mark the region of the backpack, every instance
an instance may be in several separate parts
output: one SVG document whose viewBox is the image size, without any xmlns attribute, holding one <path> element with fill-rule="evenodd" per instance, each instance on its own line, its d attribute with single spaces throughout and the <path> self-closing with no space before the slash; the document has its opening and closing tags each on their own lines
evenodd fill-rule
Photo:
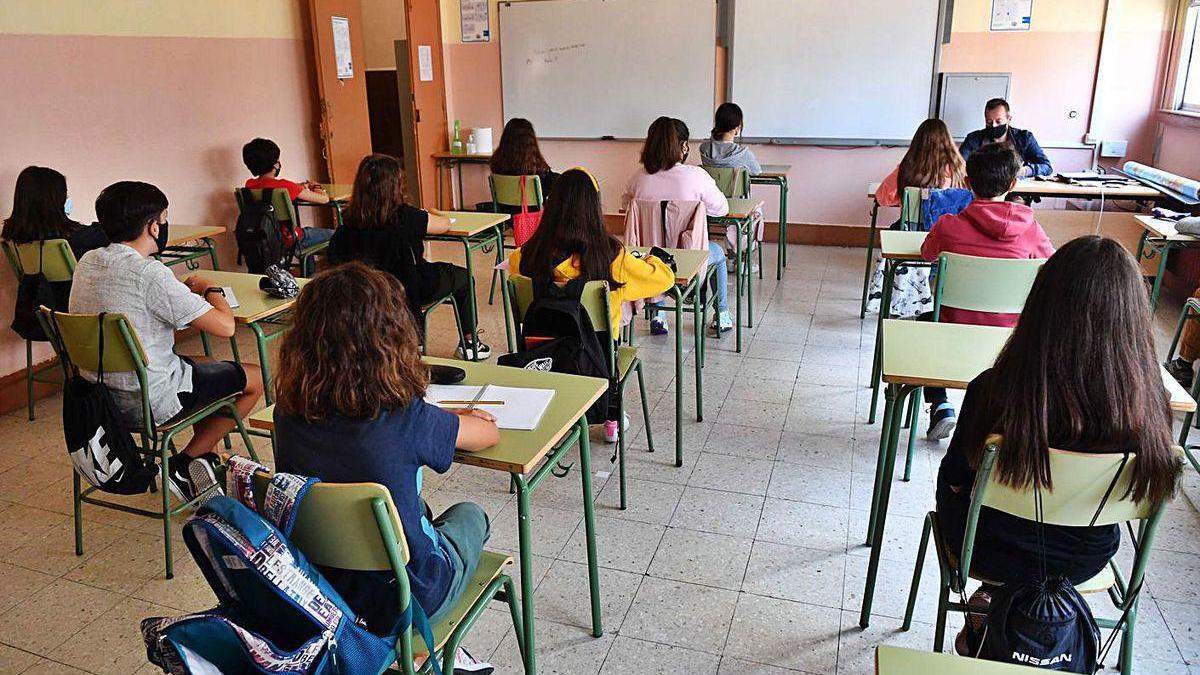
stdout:
<svg viewBox="0 0 1200 675">
<path fill-rule="evenodd" d="M 250 273 L 263 274 L 269 265 L 277 265 L 291 257 L 300 235 L 293 231 L 295 224 L 285 228 L 281 223 L 273 206 L 274 188 L 261 189 L 261 198 L 255 198 L 251 189 L 239 189 L 241 208 L 235 227 L 235 236 L 238 246 L 238 261 L 245 263 Z"/>
<path fill-rule="evenodd" d="M 304 496 L 318 480 L 285 473 L 275 473 L 268 486 L 262 514 L 256 512 L 251 480 L 255 472 L 267 470 L 253 461 L 237 456 L 231 458 L 227 481 L 227 496 L 215 497 L 200 508 L 184 527 L 184 541 L 220 603 L 204 612 L 177 617 L 151 617 L 140 622 L 149 661 L 173 675 L 221 673 L 266 673 L 292 675 L 377 675 L 396 660 L 395 636 L 377 636 L 369 630 L 311 562 L 288 539 Z M 429 644 L 434 642 L 424 613 L 414 599 L 398 630 L 407 629 L 411 620 Z"/>
<path fill-rule="evenodd" d="M 43 342 L 48 340 L 38 319 L 37 312 L 39 306 L 45 306 L 54 310 L 62 311 L 67 309 L 71 287 L 71 281 L 49 282 L 42 272 L 42 265 L 45 241 L 39 242 L 39 256 L 38 271 L 34 273 L 23 273 L 19 281 L 11 326 L 14 332 L 26 340 Z"/>
<path fill-rule="evenodd" d="M 525 313 L 520 329 L 522 345 L 531 337 L 550 339 L 498 358 L 498 365 L 600 378 L 610 381 L 610 388 L 587 411 L 588 422 L 594 425 L 607 419 L 612 390 L 607 354 L 587 312 L 580 301 L 585 282 L 577 278 L 561 287 L 551 281 L 533 281 L 534 299 Z"/>
<path fill-rule="evenodd" d="M 105 314 L 101 312 L 99 319 L 101 326 L 99 333 L 99 369 L 96 382 L 89 381 L 80 374 L 61 344 L 55 345 L 69 375 L 64 383 L 63 396 L 63 427 L 67 449 L 75 471 L 91 485 L 109 493 L 128 495 L 145 493 L 157 475 L 157 464 L 145 456 L 125 426 L 104 379 L 103 369 L 104 337 L 103 325 Z M 51 317 L 57 334 L 57 322 L 53 311 Z"/>
</svg>

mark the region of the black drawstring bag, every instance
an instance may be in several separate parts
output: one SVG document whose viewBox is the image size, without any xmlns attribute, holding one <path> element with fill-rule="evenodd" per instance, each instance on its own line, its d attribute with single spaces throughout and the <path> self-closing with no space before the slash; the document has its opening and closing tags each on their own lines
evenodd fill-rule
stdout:
<svg viewBox="0 0 1200 675">
<path fill-rule="evenodd" d="M 45 306 L 58 311 L 66 310 L 71 287 L 71 281 L 50 282 L 43 273 L 43 263 L 45 240 L 39 242 L 39 258 L 37 273 L 22 273 L 18 286 L 13 319 L 11 327 L 18 335 L 27 340 L 41 342 L 48 340 L 37 317 L 38 306 Z"/>
<path fill-rule="evenodd" d="M 145 493 L 157 474 L 157 465 L 144 456 L 123 423 L 109 390 L 104 382 L 103 362 L 104 348 L 104 312 L 99 315 L 99 368 L 96 382 L 91 382 L 81 375 L 60 343 L 58 351 L 70 376 L 65 380 L 63 400 L 63 425 L 67 449 L 76 472 L 90 484 L 106 492 L 127 495 Z M 52 311 L 51 318 L 58 333 L 57 319 Z"/>
</svg>

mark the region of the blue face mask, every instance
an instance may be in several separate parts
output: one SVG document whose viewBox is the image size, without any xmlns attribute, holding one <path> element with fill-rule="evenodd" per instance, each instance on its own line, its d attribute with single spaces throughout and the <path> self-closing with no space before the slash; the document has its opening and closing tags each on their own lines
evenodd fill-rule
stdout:
<svg viewBox="0 0 1200 675">
<path fill-rule="evenodd" d="M 73 210 L 73 205 L 72 200 L 70 196 L 68 196 L 64 204 L 64 211 L 65 215 L 70 216 Z"/>
</svg>

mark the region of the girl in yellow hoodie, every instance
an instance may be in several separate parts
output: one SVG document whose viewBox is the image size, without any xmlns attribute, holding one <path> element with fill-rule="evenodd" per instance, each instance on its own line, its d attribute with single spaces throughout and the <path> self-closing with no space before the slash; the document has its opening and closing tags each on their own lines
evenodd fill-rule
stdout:
<svg viewBox="0 0 1200 675">
<path fill-rule="evenodd" d="M 512 252 L 509 258 L 509 272 L 538 280 L 549 278 L 561 283 L 579 278 L 589 281 L 607 281 L 609 288 L 610 318 L 614 327 L 621 326 L 621 304 L 657 296 L 669 290 L 675 281 L 674 272 L 662 261 L 653 257 L 638 258 L 630 254 L 619 241 L 608 232 L 604 225 L 597 182 L 585 169 L 575 168 L 564 173 L 556 180 L 554 196 L 547 200 L 539 228 L 522 248 Z M 617 419 L 605 423 L 606 438 L 615 443 L 617 436 Z"/>
</svg>

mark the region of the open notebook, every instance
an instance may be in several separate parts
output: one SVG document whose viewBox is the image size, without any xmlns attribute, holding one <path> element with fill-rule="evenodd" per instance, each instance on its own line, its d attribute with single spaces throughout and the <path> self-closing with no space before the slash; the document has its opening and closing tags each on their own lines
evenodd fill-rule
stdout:
<svg viewBox="0 0 1200 675">
<path fill-rule="evenodd" d="M 446 408 L 468 408 L 470 404 L 442 403 L 446 401 L 503 401 L 503 405 L 475 405 L 474 407 L 492 414 L 496 417 L 498 426 L 502 429 L 531 431 L 536 428 L 554 396 L 554 390 L 544 389 L 505 387 L 494 385 L 477 386 L 473 385 L 438 385 L 430 384 L 426 392 L 425 399 L 430 404 Z"/>
</svg>

